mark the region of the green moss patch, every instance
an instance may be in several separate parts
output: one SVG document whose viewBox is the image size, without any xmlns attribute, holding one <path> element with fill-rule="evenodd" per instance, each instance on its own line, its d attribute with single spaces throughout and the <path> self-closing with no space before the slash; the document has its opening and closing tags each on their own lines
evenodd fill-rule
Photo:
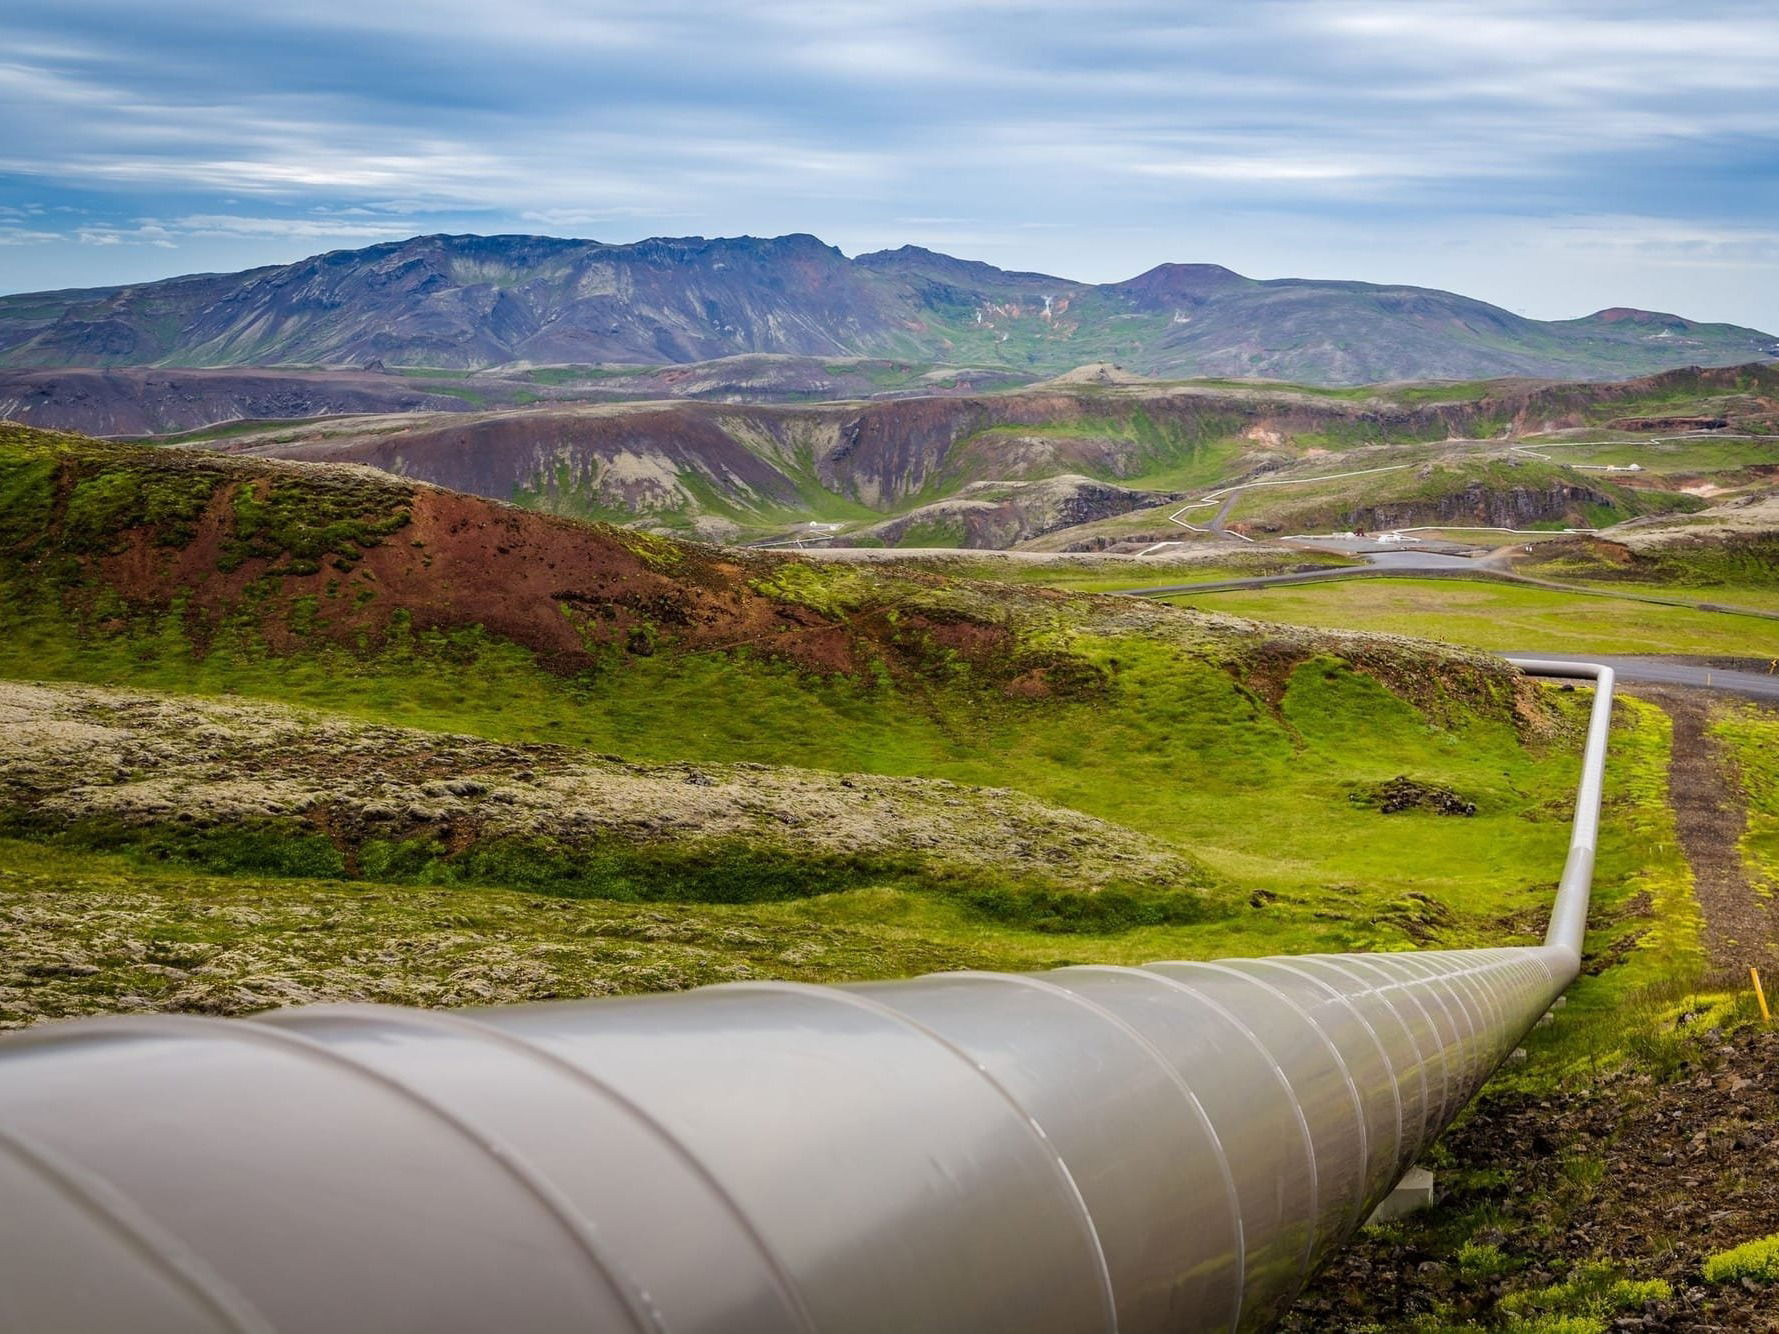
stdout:
<svg viewBox="0 0 1779 1334">
<path fill-rule="evenodd" d="M 1749 1281 L 1763 1285 L 1779 1284 L 1779 1234 L 1752 1241 L 1710 1256 L 1702 1267 L 1702 1275 L 1708 1282 L 1719 1283 Z"/>
</svg>

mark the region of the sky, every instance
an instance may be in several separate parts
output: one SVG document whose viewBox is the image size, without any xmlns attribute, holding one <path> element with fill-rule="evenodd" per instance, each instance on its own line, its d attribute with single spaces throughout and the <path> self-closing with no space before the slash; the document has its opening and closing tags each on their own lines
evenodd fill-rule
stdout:
<svg viewBox="0 0 1779 1334">
<path fill-rule="evenodd" d="M 265 264 L 427 232 L 528 232 L 626 242 L 653 235 L 816 234 L 849 254 L 912 243 L 1000 265 L 1091 281 L 1117 281 L 1165 261 L 1221 263 L 1251 276 L 1345 278 L 1450 288 L 1544 319 L 1624 304 L 1779 331 L 1779 4 L 1624 0 L 1221 0 L 897 0 L 625 0 L 308 0 L 280 7 L 207 0 L 5 0 L 0 62 L 0 292 L 95 286 Z"/>
</svg>

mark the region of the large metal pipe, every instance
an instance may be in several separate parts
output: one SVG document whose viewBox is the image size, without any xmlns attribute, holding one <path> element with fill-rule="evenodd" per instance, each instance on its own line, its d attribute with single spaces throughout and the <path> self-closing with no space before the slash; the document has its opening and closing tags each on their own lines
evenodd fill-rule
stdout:
<svg viewBox="0 0 1779 1334">
<path fill-rule="evenodd" d="M 1571 847 L 1546 944 L 1530 947 L 1066 968 L 1035 975 L 960 973 L 836 988 L 764 981 L 652 996 L 447 1013 L 369 1006 L 315 1006 L 234 1021 L 170 1016 L 79 1020 L 0 1040 L 0 1329 L 27 1334 L 230 1331 L 1129 1331 L 1264 1327 L 1454 1116 L 1578 972 L 1611 698 L 1610 670 L 1528 661 L 1526 669 L 1598 680 Z"/>
</svg>

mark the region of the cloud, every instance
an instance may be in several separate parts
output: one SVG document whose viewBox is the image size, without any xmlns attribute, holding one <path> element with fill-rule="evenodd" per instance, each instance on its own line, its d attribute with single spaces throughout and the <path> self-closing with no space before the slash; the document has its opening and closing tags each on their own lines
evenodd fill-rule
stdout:
<svg viewBox="0 0 1779 1334">
<path fill-rule="evenodd" d="M 765 0 L 746 5 L 680 0 L 622 7 L 593 0 L 431 0 L 424 6 L 321 0 L 283 9 L 244 9 L 232 0 L 9 0 L 7 48 L 0 55 L 0 209 L 49 208 L 42 216 L 0 212 L 16 233 L 62 238 L 9 244 L 11 259 L 35 245 L 122 256 L 171 245 L 194 264 L 266 260 L 423 230 L 593 230 L 618 240 L 659 232 L 812 231 L 831 238 L 956 244 L 1021 268 L 1056 265 L 1034 237 L 1055 234 L 1077 270 L 1120 266 L 1136 235 L 1204 259 L 1248 249 L 1240 218 L 1277 217 L 1270 268 L 1352 264 L 1351 277 L 1400 265 L 1406 236 L 1430 274 L 1451 235 L 1504 235 L 1570 218 L 1665 219 L 1679 232 L 1758 228 L 1779 210 L 1779 10 L 1743 0 L 1258 0 L 1240 6 L 1191 0 Z M 1617 284 L 1621 229 L 1582 233 L 1576 262 Z M 1676 242 L 1659 254 L 1733 263 L 1742 251 Z M 1380 238 L 1369 253 L 1327 240 L 1350 223 Z M 1748 293 L 1748 310 L 1779 324 L 1779 294 Z M 31 280 L 0 262 L 0 284 Z"/>
<path fill-rule="evenodd" d="M 376 241 L 403 238 L 414 234 L 421 224 L 412 219 L 394 218 L 375 223 L 342 220 L 328 217 L 287 217 L 195 214 L 165 220 L 141 219 L 128 226 L 86 227 L 77 231 L 80 240 L 93 244 L 145 243 L 165 246 L 193 238 L 221 238 Z"/>
</svg>

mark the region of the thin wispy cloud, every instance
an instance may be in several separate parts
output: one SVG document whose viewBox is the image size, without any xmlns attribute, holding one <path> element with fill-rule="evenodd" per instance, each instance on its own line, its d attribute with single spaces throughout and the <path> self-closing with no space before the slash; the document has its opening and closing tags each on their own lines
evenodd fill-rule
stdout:
<svg viewBox="0 0 1779 1334">
<path fill-rule="evenodd" d="M 1768 272 L 1779 190 L 1779 14 L 1769 4 L 1580 0 L 1260 0 L 1242 5 L 1111 0 L 870 0 L 652 3 L 322 0 L 257 14 L 222 0 L 11 0 L 0 70 L 0 290 L 94 284 L 261 263 L 428 230 L 547 231 L 622 241 L 652 234 L 814 232 L 850 251 L 914 241 L 1013 267 L 1114 280 L 1164 260 L 1217 261 L 1260 276 L 1345 276 L 1453 287 L 1547 317 L 1630 303 L 1779 328 L 1779 292 L 1736 271 Z"/>
</svg>

